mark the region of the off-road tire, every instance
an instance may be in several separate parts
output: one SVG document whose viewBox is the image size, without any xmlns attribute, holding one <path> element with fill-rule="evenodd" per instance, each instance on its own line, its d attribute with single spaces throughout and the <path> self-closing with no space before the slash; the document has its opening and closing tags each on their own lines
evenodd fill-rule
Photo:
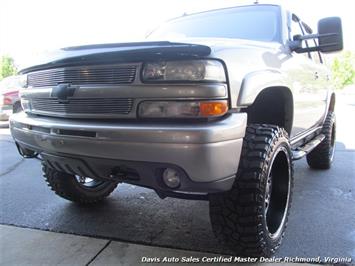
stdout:
<svg viewBox="0 0 355 266">
<path fill-rule="evenodd" d="M 335 147 L 336 129 L 336 121 L 334 112 L 329 112 L 325 121 L 323 125 L 322 132 L 325 136 L 324 140 L 306 156 L 308 165 L 314 169 L 329 169 L 333 161 Z"/>
<path fill-rule="evenodd" d="M 222 193 L 211 194 L 209 197 L 210 207 L 210 217 L 213 231 L 218 240 L 230 251 L 239 256 L 265 257 L 270 256 L 277 250 L 280 245 L 286 229 L 291 202 L 293 183 L 293 166 L 290 147 L 287 132 L 283 129 L 273 125 L 259 124 L 252 124 L 247 127 L 243 143 L 242 152 L 238 171 L 236 175 L 235 183 L 230 191 Z M 278 187 L 285 186 L 285 181 L 287 184 L 287 200 L 283 197 L 285 209 L 278 229 L 273 236 L 269 233 L 267 217 L 273 217 L 267 213 L 266 202 L 268 191 L 272 190 L 270 202 L 278 204 L 273 195 L 277 195 Z M 278 161 L 287 161 L 287 165 L 285 164 L 281 173 L 288 173 L 287 178 L 283 178 L 283 174 L 274 173 L 270 176 L 281 176 L 280 182 L 275 182 L 275 193 L 274 187 L 267 189 L 269 180 L 275 177 L 269 177 L 269 172 L 272 165 L 280 164 Z M 269 207 L 274 206 L 270 204 Z"/>
<path fill-rule="evenodd" d="M 77 180 L 75 176 L 71 174 L 60 172 L 50 167 L 43 163 L 42 166 L 43 175 L 49 187 L 59 196 L 65 199 L 75 202 L 83 204 L 89 204 L 96 203 L 103 200 L 105 198 L 117 187 L 117 183 L 110 181 L 104 181 L 100 182 L 97 186 L 90 188 L 82 186 Z"/>
</svg>

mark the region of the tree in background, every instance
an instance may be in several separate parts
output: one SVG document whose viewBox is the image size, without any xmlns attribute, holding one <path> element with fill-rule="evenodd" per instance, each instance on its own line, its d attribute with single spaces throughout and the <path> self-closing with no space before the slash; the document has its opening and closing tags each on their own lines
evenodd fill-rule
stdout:
<svg viewBox="0 0 355 266">
<path fill-rule="evenodd" d="M 332 72 L 335 88 L 340 89 L 347 85 L 350 85 L 355 83 L 355 54 L 349 51 L 344 51 L 338 56 L 333 60 L 332 67 Z"/>
<path fill-rule="evenodd" d="M 14 59 L 10 57 L 5 55 L 3 56 L 1 56 L 0 67 L 0 80 L 1 80 L 6 77 L 13 75 L 14 75 L 17 73 L 17 69 L 14 63 Z"/>
</svg>

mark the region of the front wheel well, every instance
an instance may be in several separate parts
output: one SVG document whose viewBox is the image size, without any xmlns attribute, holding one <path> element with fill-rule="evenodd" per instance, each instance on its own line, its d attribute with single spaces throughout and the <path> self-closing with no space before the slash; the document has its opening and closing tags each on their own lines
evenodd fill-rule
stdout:
<svg viewBox="0 0 355 266">
<path fill-rule="evenodd" d="M 292 93 L 289 88 L 285 87 L 269 87 L 262 90 L 256 98 L 252 105 L 246 108 L 245 112 L 246 111 L 248 115 L 248 124 L 260 123 L 265 124 L 270 124 L 277 125 L 283 128 L 287 131 L 290 136 L 292 127 L 293 119 L 293 98 Z"/>
</svg>

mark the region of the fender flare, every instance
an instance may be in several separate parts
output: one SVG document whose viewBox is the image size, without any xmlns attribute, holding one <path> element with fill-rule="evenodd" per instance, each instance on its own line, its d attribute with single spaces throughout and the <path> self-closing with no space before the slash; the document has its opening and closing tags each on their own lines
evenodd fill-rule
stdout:
<svg viewBox="0 0 355 266">
<path fill-rule="evenodd" d="M 323 125 L 326 119 L 328 114 L 330 111 L 334 112 L 335 110 L 336 98 L 336 94 L 333 90 L 329 90 L 327 96 L 326 109 L 324 115 L 322 119 L 322 125 Z"/>
<path fill-rule="evenodd" d="M 332 111 L 334 111 L 336 102 L 336 95 L 334 91 L 329 91 L 328 95 L 327 96 L 327 103 L 326 107 L 327 112 Z"/>
</svg>

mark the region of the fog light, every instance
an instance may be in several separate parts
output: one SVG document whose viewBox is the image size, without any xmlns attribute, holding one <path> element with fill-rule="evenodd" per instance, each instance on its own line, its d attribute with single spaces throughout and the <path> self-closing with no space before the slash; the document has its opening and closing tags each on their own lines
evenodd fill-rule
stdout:
<svg viewBox="0 0 355 266">
<path fill-rule="evenodd" d="M 180 178 L 178 172 L 175 170 L 170 168 L 166 168 L 163 172 L 163 180 L 166 185 L 170 188 L 176 188 L 180 186 Z"/>
</svg>

